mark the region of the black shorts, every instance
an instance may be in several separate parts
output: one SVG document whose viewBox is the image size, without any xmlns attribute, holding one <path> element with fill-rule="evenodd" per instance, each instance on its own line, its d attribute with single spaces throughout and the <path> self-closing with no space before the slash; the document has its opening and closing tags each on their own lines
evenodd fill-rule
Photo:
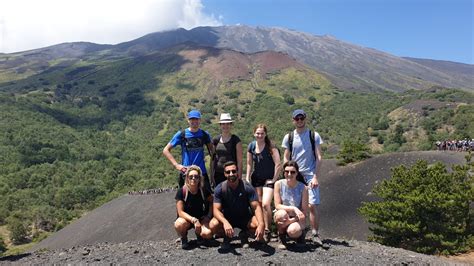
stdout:
<svg viewBox="0 0 474 266">
<path fill-rule="evenodd" d="M 267 187 L 273 189 L 274 187 L 274 183 L 271 183 L 267 184 L 265 183 L 269 180 L 273 180 L 271 178 L 269 179 L 264 179 L 252 178 L 252 186 L 256 188 L 257 187 Z"/>
<path fill-rule="evenodd" d="M 246 217 L 231 219 L 226 217 L 226 218 L 232 226 L 234 228 L 238 228 L 242 230 L 247 230 L 249 222 L 250 222 L 253 216 L 249 215 Z"/>
</svg>

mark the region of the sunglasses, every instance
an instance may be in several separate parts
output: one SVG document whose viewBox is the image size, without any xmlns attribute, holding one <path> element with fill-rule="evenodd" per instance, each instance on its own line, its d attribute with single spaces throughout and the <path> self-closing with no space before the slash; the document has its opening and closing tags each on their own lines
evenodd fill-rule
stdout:
<svg viewBox="0 0 474 266">
<path fill-rule="evenodd" d="M 192 180 L 194 179 L 198 180 L 196 179 L 200 179 L 200 176 L 198 175 L 188 175 L 188 178 Z"/>
<path fill-rule="evenodd" d="M 305 119 L 306 118 L 302 116 L 298 116 L 294 118 L 292 118 L 296 121 L 304 121 Z"/>
<path fill-rule="evenodd" d="M 237 173 L 237 170 L 226 170 L 225 173 L 228 174 L 233 174 Z"/>
<path fill-rule="evenodd" d="M 288 170 L 284 170 L 284 173 L 287 174 L 292 174 L 290 175 L 296 174 L 296 171 Z"/>
</svg>

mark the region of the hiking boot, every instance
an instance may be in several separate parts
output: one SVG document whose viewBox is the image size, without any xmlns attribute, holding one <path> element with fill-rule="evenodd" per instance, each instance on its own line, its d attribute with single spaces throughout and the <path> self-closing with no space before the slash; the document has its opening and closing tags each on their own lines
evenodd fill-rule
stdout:
<svg viewBox="0 0 474 266">
<path fill-rule="evenodd" d="M 239 237 L 241 241 L 242 248 L 249 248 L 248 234 L 247 232 L 242 230 L 242 231 L 239 232 Z"/>
<path fill-rule="evenodd" d="M 265 243 L 267 243 L 271 241 L 271 231 L 267 229 L 266 228 L 264 234 L 263 238 Z"/>
<path fill-rule="evenodd" d="M 183 249 L 187 249 L 189 248 L 189 244 L 188 239 L 187 237 L 182 237 L 181 240 L 181 248 Z"/>
<path fill-rule="evenodd" d="M 313 243 L 317 246 L 322 246 L 323 244 L 322 242 L 319 234 L 312 234 L 312 235 L 311 239 Z"/>
<path fill-rule="evenodd" d="M 281 250 L 285 250 L 287 249 L 286 245 L 287 246 L 286 234 L 279 234 L 278 237 L 278 243 L 277 248 Z"/>
<path fill-rule="evenodd" d="M 230 238 L 229 238 L 225 236 L 224 237 L 223 241 L 221 245 L 221 249 L 224 251 L 229 251 L 231 249 Z"/>
<path fill-rule="evenodd" d="M 196 234 L 196 241 L 198 246 L 202 246 L 206 244 L 206 240 L 201 237 L 201 236 Z"/>
</svg>

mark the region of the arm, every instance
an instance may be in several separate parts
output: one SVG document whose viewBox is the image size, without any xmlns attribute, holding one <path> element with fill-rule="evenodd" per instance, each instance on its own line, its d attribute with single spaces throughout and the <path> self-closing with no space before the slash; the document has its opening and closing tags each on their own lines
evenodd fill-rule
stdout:
<svg viewBox="0 0 474 266">
<path fill-rule="evenodd" d="M 313 177 L 309 185 L 311 188 L 319 186 L 319 182 L 318 179 L 320 171 L 322 164 L 322 158 L 320 145 L 317 145 L 315 150 L 316 166 L 316 171 L 313 175 Z"/>
<path fill-rule="evenodd" d="M 277 181 L 279 177 L 281 164 L 280 163 L 280 155 L 277 148 L 275 147 L 273 147 L 272 152 L 272 156 L 274 164 L 275 164 L 274 169 L 274 176 L 272 181 L 273 183 Z"/>
<path fill-rule="evenodd" d="M 249 152 L 247 152 L 247 160 L 246 177 L 246 181 L 250 183 L 251 181 L 250 182 L 251 175 L 250 177 L 253 167 L 253 163 L 252 154 Z"/>
<path fill-rule="evenodd" d="M 285 149 L 284 154 L 283 164 L 284 163 L 285 163 L 290 160 L 290 153 L 288 149 Z"/>
<path fill-rule="evenodd" d="M 170 162 L 174 167 L 176 170 L 184 172 L 185 168 L 183 165 L 177 163 L 176 159 L 174 157 L 171 153 L 171 151 L 173 147 L 171 144 L 172 143 L 168 143 L 163 150 L 163 154 Z"/>
<path fill-rule="evenodd" d="M 224 216 L 221 210 L 222 209 L 222 205 L 223 204 L 214 202 L 213 205 L 213 214 L 216 219 L 221 223 L 223 224 L 223 226 L 226 236 L 231 237 L 233 237 L 234 233 L 233 227 L 231 225 L 228 221 Z"/>
<path fill-rule="evenodd" d="M 243 169 L 243 165 L 242 144 L 241 142 L 238 142 L 236 145 L 237 164 L 238 170 L 238 177 L 241 178 L 242 178 Z"/>
<path fill-rule="evenodd" d="M 249 203 L 254 211 L 254 213 L 258 222 L 258 225 L 255 234 L 255 238 L 259 240 L 262 239 L 265 231 L 265 226 L 263 216 L 263 212 L 261 207 L 258 201 L 253 201 Z"/>
<path fill-rule="evenodd" d="M 208 143 L 205 145 L 207 145 L 210 158 L 209 169 L 209 176 L 211 184 L 211 187 L 214 187 L 216 183 L 215 184 L 215 179 L 214 174 L 215 174 L 214 170 L 215 164 L 214 166 L 215 161 L 214 160 L 215 152 L 215 148 L 213 144 L 212 143 Z"/>
</svg>

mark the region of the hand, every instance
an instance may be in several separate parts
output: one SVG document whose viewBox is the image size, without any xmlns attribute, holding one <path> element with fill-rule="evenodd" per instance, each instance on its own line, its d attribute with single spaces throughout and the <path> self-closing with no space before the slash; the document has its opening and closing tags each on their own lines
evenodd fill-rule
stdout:
<svg viewBox="0 0 474 266">
<path fill-rule="evenodd" d="M 296 209 L 295 212 L 296 216 L 298 219 L 298 221 L 304 221 L 305 219 L 305 214 L 301 211 L 298 209 Z"/>
<path fill-rule="evenodd" d="M 230 238 L 232 238 L 234 236 L 234 232 L 233 227 L 229 224 L 231 223 L 225 222 L 223 226 L 224 227 L 225 235 Z"/>
<path fill-rule="evenodd" d="M 175 167 L 177 170 L 183 173 L 185 173 L 187 169 L 186 167 L 181 164 L 177 164 Z"/>
<path fill-rule="evenodd" d="M 315 174 L 311 180 L 308 185 L 309 185 L 310 188 L 315 188 L 319 186 L 319 183 L 317 178 Z"/>
<path fill-rule="evenodd" d="M 201 225 L 199 220 L 197 218 L 195 223 L 194 221 L 194 225 L 196 234 L 200 235 L 202 229 L 202 225 Z"/>
<path fill-rule="evenodd" d="M 265 230 L 264 224 L 259 224 L 257 227 L 256 231 L 255 232 L 255 239 L 259 241 L 263 240 L 263 238 Z"/>
</svg>

